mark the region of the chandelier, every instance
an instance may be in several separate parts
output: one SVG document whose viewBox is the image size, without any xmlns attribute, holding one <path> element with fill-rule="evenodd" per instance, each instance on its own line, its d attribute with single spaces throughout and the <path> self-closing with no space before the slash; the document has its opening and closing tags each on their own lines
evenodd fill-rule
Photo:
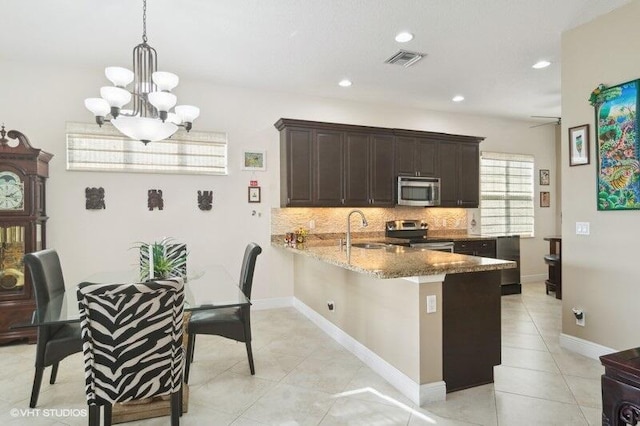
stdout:
<svg viewBox="0 0 640 426">
<path fill-rule="evenodd" d="M 178 84 L 180 78 L 173 73 L 157 71 L 157 51 L 147 44 L 146 27 L 146 0 L 143 0 L 143 26 L 142 43 L 133 48 L 133 71 L 122 67 L 106 67 L 105 76 L 114 84 L 100 88 L 100 98 L 85 98 L 85 106 L 95 115 L 96 123 L 101 126 L 106 122 L 110 122 L 123 134 L 132 139 L 142 141 L 145 145 L 150 142 L 163 140 L 170 137 L 181 127 L 189 131 L 192 127 L 192 122 L 199 116 L 200 110 L 196 106 L 184 105 L 175 106 L 178 98 L 171 92 Z M 133 82 L 133 87 L 130 92 L 126 87 Z"/>
</svg>

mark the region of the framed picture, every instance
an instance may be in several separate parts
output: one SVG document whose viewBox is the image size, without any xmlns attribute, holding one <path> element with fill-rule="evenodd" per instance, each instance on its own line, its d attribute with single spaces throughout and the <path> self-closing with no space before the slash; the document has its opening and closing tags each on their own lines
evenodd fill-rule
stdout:
<svg viewBox="0 0 640 426">
<path fill-rule="evenodd" d="M 569 128 L 569 156 L 570 166 L 584 165 L 589 164 L 590 160 L 589 155 L 589 127 L 588 123 L 583 125 Z"/>
<path fill-rule="evenodd" d="M 539 184 L 542 185 L 550 185 L 550 173 L 548 169 L 540 169 L 539 174 Z"/>
<path fill-rule="evenodd" d="M 266 151 L 262 150 L 252 150 L 250 151 L 243 151 L 242 162 L 243 160 L 242 170 L 261 171 L 266 171 Z"/>
<path fill-rule="evenodd" d="M 606 211 L 611 210 L 640 210 L 640 156 L 638 142 L 638 126 L 637 107 L 639 100 L 639 92 L 640 80 L 635 80 L 611 87 L 603 88 L 597 95 L 594 103 L 596 116 L 597 162 L 597 209 Z"/>
<path fill-rule="evenodd" d="M 252 186 L 248 187 L 248 202 L 251 203 L 260 203 L 261 201 L 261 188 L 258 186 Z"/>
<path fill-rule="evenodd" d="M 540 207 L 550 207 L 550 192 L 540 192 Z"/>
</svg>

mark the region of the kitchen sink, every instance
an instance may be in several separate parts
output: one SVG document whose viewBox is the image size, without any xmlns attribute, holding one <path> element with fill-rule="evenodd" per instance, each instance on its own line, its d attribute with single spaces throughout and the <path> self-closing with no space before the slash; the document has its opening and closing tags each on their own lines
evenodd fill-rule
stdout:
<svg viewBox="0 0 640 426">
<path fill-rule="evenodd" d="M 361 242 L 357 243 L 352 243 L 352 247 L 365 249 L 370 250 L 383 250 L 388 253 L 402 253 L 415 251 L 416 250 L 408 247 L 404 247 L 397 245 L 379 242 Z"/>
<path fill-rule="evenodd" d="M 389 247 L 390 246 L 384 243 L 370 242 L 363 242 L 361 243 L 352 243 L 351 246 L 353 247 L 367 249 L 385 249 Z"/>
</svg>

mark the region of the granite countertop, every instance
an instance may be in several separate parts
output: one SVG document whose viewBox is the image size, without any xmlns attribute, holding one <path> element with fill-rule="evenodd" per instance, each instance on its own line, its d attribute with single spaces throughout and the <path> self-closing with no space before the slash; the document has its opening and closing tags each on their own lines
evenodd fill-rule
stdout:
<svg viewBox="0 0 640 426">
<path fill-rule="evenodd" d="M 271 245 L 297 254 L 308 256 L 353 271 L 370 275 L 379 278 L 399 278 L 417 276 L 425 276 L 452 273 L 464 273 L 508 269 L 516 267 L 516 262 L 428 250 L 423 251 L 402 247 L 393 247 L 388 250 L 382 249 L 368 249 L 352 247 L 350 258 L 347 258 L 346 248 L 341 250 L 338 244 L 338 239 L 313 239 L 296 248 L 285 246 L 281 239 L 274 238 Z M 356 238 L 352 240 L 352 244 L 360 242 L 382 242 L 389 243 L 391 239 L 386 238 L 382 235 L 378 237 L 371 236 L 365 239 Z"/>
</svg>

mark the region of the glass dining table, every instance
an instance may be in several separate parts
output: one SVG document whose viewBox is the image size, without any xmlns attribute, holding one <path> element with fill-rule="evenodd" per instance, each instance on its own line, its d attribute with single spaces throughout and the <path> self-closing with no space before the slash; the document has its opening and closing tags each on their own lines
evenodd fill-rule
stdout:
<svg viewBox="0 0 640 426">
<path fill-rule="evenodd" d="M 252 304 L 244 294 L 237 283 L 222 265 L 211 265 L 200 268 L 193 268 L 193 272 L 188 272 L 185 281 L 185 311 L 192 311 L 246 306 Z M 39 318 L 35 315 L 31 323 L 15 324 L 11 328 L 18 328 L 80 322 L 76 288 L 68 288 L 64 293 L 50 300 L 44 308 L 44 315 Z M 169 403 L 161 398 L 155 398 L 143 404 L 115 404 L 112 413 L 112 423 L 117 423 L 169 415 Z M 87 277 L 81 282 L 89 282 L 99 284 L 132 283 L 140 282 L 138 269 L 128 269 L 130 270 L 98 272 Z M 186 414 L 188 410 L 188 385 L 184 384 L 185 392 L 183 399 L 183 409 Z"/>
<path fill-rule="evenodd" d="M 241 290 L 237 282 L 222 265 L 210 265 L 205 267 L 194 269 L 194 272 L 188 273 L 185 282 L 185 311 L 191 311 L 245 306 L 252 304 Z M 67 323 L 80 322 L 76 288 L 68 288 L 65 292 L 49 301 L 44 308 L 44 315 L 38 318 L 34 317 L 31 323 L 15 324 L 13 328 L 31 327 L 41 325 L 49 325 Z M 92 274 L 81 281 L 99 284 L 139 282 L 139 272 L 136 268 L 127 270 L 99 272 Z"/>
</svg>

